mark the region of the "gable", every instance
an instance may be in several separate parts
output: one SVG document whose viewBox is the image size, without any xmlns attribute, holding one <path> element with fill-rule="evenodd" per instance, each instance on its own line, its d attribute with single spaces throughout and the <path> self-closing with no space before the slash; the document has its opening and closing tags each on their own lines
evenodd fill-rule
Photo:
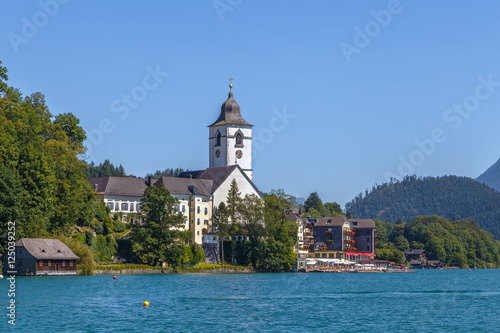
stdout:
<svg viewBox="0 0 500 333">
<path fill-rule="evenodd" d="M 213 203 L 215 208 L 222 202 L 226 202 L 228 192 L 231 186 L 232 179 L 235 179 L 237 183 L 242 199 L 246 195 L 253 194 L 262 199 L 263 199 L 263 196 L 253 183 L 240 168 L 236 166 L 219 185 L 217 189 L 213 193 Z"/>
</svg>

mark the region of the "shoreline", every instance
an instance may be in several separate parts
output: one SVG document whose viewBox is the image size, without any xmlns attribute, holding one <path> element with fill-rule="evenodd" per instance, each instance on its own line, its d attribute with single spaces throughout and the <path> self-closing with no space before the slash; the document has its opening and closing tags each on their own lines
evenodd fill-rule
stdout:
<svg viewBox="0 0 500 333">
<path fill-rule="evenodd" d="M 112 270 L 93 270 L 94 275 L 114 275 L 151 274 L 206 274 L 206 273 L 221 274 L 227 273 L 236 274 L 240 273 L 244 274 L 253 273 L 258 273 L 251 269 L 233 269 L 222 268 L 209 270 L 211 269 L 192 271 L 182 271 L 173 272 L 168 269 L 164 270 L 160 269 L 134 269 Z"/>
</svg>

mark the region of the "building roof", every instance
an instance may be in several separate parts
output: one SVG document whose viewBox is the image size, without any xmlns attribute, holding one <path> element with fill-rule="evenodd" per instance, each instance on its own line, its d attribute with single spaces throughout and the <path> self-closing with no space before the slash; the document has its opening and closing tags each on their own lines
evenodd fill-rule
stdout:
<svg viewBox="0 0 500 333">
<path fill-rule="evenodd" d="M 254 183 L 250 180 L 246 174 L 239 165 L 230 165 L 232 166 L 212 167 L 203 170 L 182 172 L 179 176 L 179 178 L 207 179 L 213 181 L 211 193 L 214 193 L 231 174 L 237 167 L 241 172 L 242 174 L 251 185 L 261 198 L 263 198 L 263 196 Z"/>
<path fill-rule="evenodd" d="M 211 126 L 228 125 L 249 126 L 253 126 L 244 120 L 240 112 L 240 107 L 236 101 L 234 100 L 232 91 L 230 90 L 227 100 L 222 104 L 221 108 L 221 112 L 218 118 Z"/>
<path fill-rule="evenodd" d="M 171 194 L 176 195 L 197 195 L 210 196 L 213 182 L 212 180 L 204 179 L 196 179 L 173 177 L 161 177 L 153 186 L 159 187 L 163 186 L 170 191 Z"/>
<path fill-rule="evenodd" d="M 314 223 L 314 227 L 333 226 L 343 226 L 346 220 L 344 217 L 340 216 L 335 216 L 337 217 L 327 217 L 319 218 L 317 219 L 315 225 Z"/>
<path fill-rule="evenodd" d="M 85 179 L 90 182 L 93 188 L 96 190 L 97 194 L 110 195 L 123 196 L 142 197 L 146 188 L 147 188 L 146 180 L 141 178 L 123 177 L 98 177 L 92 178 Z"/>
<path fill-rule="evenodd" d="M 28 238 L 22 238 L 15 243 L 16 247 L 23 247 L 32 255 L 38 260 L 75 260 L 80 259 L 63 243 L 57 239 L 50 239 Z"/>
<path fill-rule="evenodd" d="M 346 221 L 348 221 L 353 229 L 374 229 L 375 227 L 375 222 L 371 219 L 350 219 Z"/>
<path fill-rule="evenodd" d="M 303 220 L 296 215 L 294 214 L 287 214 L 289 215 L 285 215 L 285 218 L 290 221 L 294 221 L 295 222 L 300 220 L 301 221 Z"/>
<path fill-rule="evenodd" d="M 408 250 L 405 250 L 404 253 L 406 255 L 421 255 L 425 253 L 425 250 L 421 249 L 412 249 Z"/>
</svg>

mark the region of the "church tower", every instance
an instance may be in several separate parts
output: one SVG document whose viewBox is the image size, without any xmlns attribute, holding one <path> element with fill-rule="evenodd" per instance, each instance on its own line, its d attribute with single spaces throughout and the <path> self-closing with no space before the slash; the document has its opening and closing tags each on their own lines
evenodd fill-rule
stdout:
<svg viewBox="0 0 500 333">
<path fill-rule="evenodd" d="M 233 97 L 232 88 L 233 86 L 231 82 L 229 86 L 230 89 L 228 99 L 221 105 L 221 112 L 218 118 L 213 124 L 209 126 L 209 166 L 212 167 L 239 165 L 251 181 L 253 176 L 252 165 L 252 125 L 245 121 L 240 114 L 240 107 Z"/>
</svg>

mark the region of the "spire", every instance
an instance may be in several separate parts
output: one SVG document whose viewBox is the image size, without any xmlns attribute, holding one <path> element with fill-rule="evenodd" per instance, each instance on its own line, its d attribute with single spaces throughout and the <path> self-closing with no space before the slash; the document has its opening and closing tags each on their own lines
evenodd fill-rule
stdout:
<svg viewBox="0 0 500 333">
<path fill-rule="evenodd" d="M 210 126 L 223 125 L 234 125 L 249 126 L 253 126 L 244 120 L 241 115 L 240 111 L 240 107 L 234 99 L 232 90 L 233 84 L 232 85 L 233 78 L 229 78 L 230 83 L 229 86 L 230 90 L 228 95 L 228 99 L 222 104 L 221 108 L 221 112 L 217 120 Z"/>
<path fill-rule="evenodd" d="M 229 79 L 230 83 L 229 86 L 230 90 L 228 95 L 228 99 L 233 97 L 232 89 L 233 85 L 232 83 L 233 79 L 231 76 Z"/>
</svg>

